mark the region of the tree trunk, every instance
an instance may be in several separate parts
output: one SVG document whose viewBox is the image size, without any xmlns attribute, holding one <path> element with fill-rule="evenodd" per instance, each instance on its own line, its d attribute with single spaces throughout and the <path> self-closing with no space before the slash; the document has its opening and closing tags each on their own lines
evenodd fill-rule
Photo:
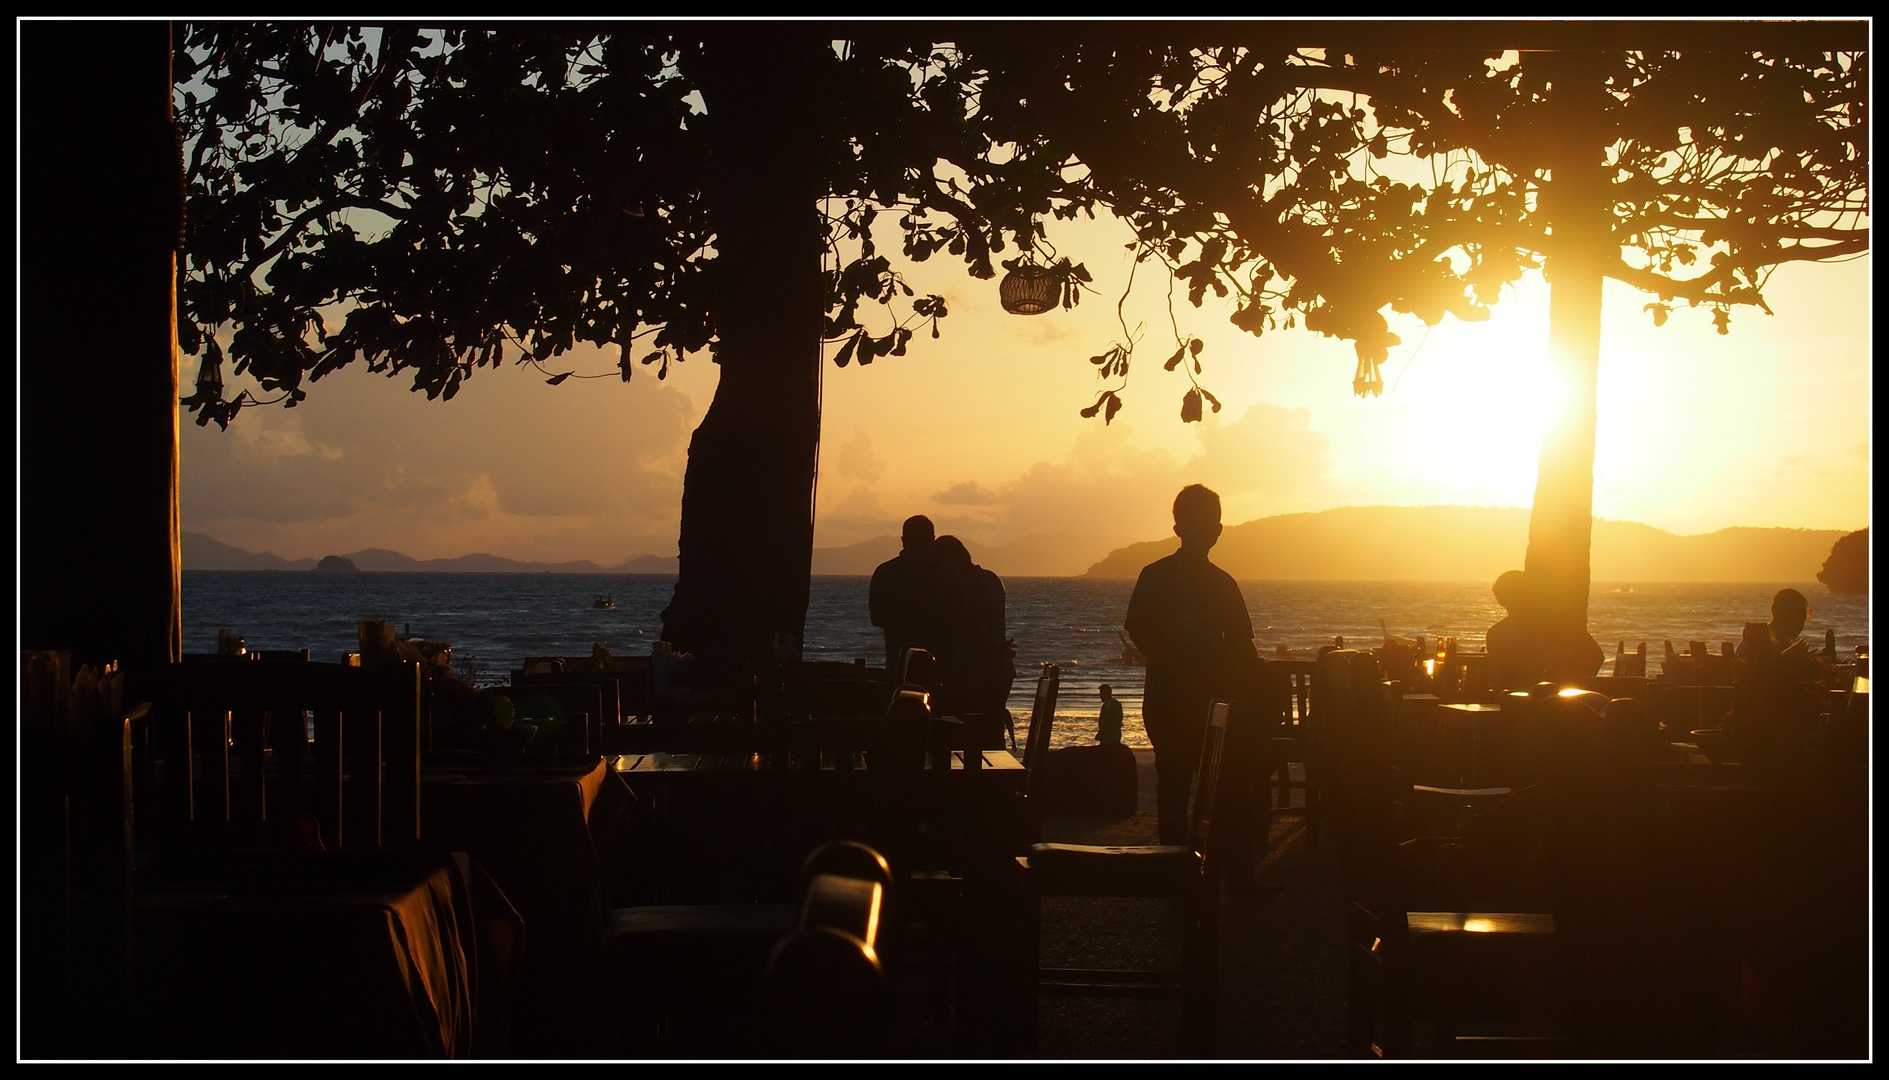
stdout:
<svg viewBox="0 0 1889 1080">
<path fill-rule="evenodd" d="M 21 317 L 20 381 L 21 645 L 28 649 L 71 649 L 76 662 L 166 663 L 181 649 L 178 525 L 178 400 L 175 334 L 175 256 L 181 201 L 180 161 L 171 122 L 170 27 L 161 22 L 21 23 Z"/>
<path fill-rule="evenodd" d="M 814 476 L 819 434 L 823 239 L 815 211 L 821 182 L 816 170 L 811 91 L 818 41 L 783 41 L 778 25 L 760 34 L 755 27 L 736 27 L 710 41 L 702 80 L 713 158 L 706 192 L 716 224 L 715 255 L 718 386 L 712 403 L 691 441 L 681 510 L 678 583 L 664 617 L 663 639 L 696 656 L 698 668 L 726 678 L 761 671 L 771 662 L 773 643 L 784 634 L 797 649 L 804 630 L 811 562 Z"/>
<path fill-rule="evenodd" d="M 1610 238 L 1600 114 L 1602 89 L 1587 56 L 1563 54 L 1553 68 L 1557 95 L 1563 99 L 1560 147 L 1544 200 L 1551 200 L 1552 245 L 1545 270 L 1551 289 L 1549 328 L 1550 370 L 1562 398 L 1543 435 L 1525 564 L 1545 631 L 1555 637 L 1593 642 L 1586 629 L 1590 582 L 1593 488 L 1603 274 Z"/>
</svg>

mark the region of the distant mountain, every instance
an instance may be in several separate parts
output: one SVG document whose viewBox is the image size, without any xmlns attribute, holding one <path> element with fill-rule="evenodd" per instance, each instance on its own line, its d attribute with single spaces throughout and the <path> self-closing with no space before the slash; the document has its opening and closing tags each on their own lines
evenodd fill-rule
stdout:
<svg viewBox="0 0 1889 1080">
<path fill-rule="evenodd" d="M 339 556 L 329 555 L 320 560 L 315 568 L 315 572 L 326 573 L 354 573 L 359 572 L 359 568 L 350 560 Z"/>
<path fill-rule="evenodd" d="M 327 556 L 365 572 L 556 573 L 675 573 L 676 559 L 641 554 L 608 569 L 588 560 L 554 563 L 523 561 L 482 553 L 447 559 L 416 559 L 393 550 L 369 548 L 339 556 Z M 319 564 L 314 558 L 287 560 L 270 553 L 253 553 L 221 542 L 200 533 L 182 533 L 181 538 L 183 568 L 189 570 L 315 570 Z"/>
<path fill-rule="evenodd" d="M 880 536 L 863 542 L 841 547 L 814 548 L 811 572 L 815 575 L 870 575 L 879 564 L 898 555 L 902 546 L 899 538 L 894 536 Z"/>
<path fill-rule="evenodd" d="M 1121 539 L 1064 534 L 1032 534 L 1004 544 L 988 546 L 965 542 L 975 562 L 1002 577 L 1075 576 L 1092 561 L 1104 557 Z M 903 545 L 897 536 L 881 536 L 855 544 L 841 547 L 816 548 L 812 554 L 814 575 L 869 575 L 881 563 L 896 556 Z"/>
<path fill-rule="evenodd" d="M 644 554 L 633 557 L 610 568 L 612 573 L 641 574 L 662 574 L 673 575 L 678 572 L 678 561 L 676 557 L 664 557 Z"/>
<path fill-rule="evenodd" d="M 203 534 L 186 532 L 180 534 L 182 567 L 188 570 L 291 570 L 300 571 L 313 570 L 317 564 L 313 558 L 286 560 L 271 553 L 254 553 L 223 543 Z"/>
<path fill-rule="evenodd" d="M 1432 506 L 1428 507 L 1346 507 L 1315 513 L 1274 516 L 1227 527 L 1213 554 L 1214 562 L 1241 579 L 1490 580 L 1505 570 L 1520 567 L 1526 550 L 1529 510 L 1517 508 Z M 1734 527 L 1703 535 L 1680 536 L 1640 523 L 1595 519 L 1591 576 L 1599 581 L 1810 581 L 1841 531 Z M 1123 546 L 1089 568 L 1086 577 L 1134 577 L 1148 563 L 1177 549 L 1179 540 L 1173 537 Z"/>
</svg>

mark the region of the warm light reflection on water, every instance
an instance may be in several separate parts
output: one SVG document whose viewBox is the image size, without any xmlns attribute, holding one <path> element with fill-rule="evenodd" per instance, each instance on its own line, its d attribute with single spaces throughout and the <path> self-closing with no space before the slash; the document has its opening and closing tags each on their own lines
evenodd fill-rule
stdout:
<svg viewBox="0 0 1889 1080">
<path fill-rule="evenodd" d="M 250 649 L 310 649 L 318 660 L 333 660 L 356 647 L 358 619 L 380 618 L 417 637 L 452 642 L 456 658 L 483 663 L 487 681 L 502 683 L 526 655 L 582 655 L 598 642 L 620 655 L 646 655 L 660 630 L 660 613 L 672 593 L 674 577 L 641 575 L 314 573 L 185 571 L 184 578 L 184 645 L 187 652 L 213 652 L 219 627 L 243 634 Z M 1106 681 L 1125 705 L 1124 742 L 1147 746 L 1140 713 L 1144 668 L 1124 663 L 1119 625 L 1134 583 L 1129 579 L 1018 578 L 1007 581 L 1009 631 L 1018 648 L 1018 677 L 1009 707 L 1021 719 L 1028 716 L 1035 670 L 1043 663 L 1061 664 L 1061 689 L 1053 745 L 1093 742 L 1100 703 L 1097 687 Z M 1393 635 L 1456 638 L 1461 649 L 1478 650 L 1486 631 L 1501 615 L 1485 582 L 1242 581 L 1260 655 L 1311 658 L 1317 647 L 1342 635 L 1351 647 L 1381 645 L 1380 620 Z M 1596 583 L 1590 597 L 1590 626 L 1611 660 L 1619 642 L 1648 642 L 1648 674 L 1657 674 L 1664 640 L 1684 652 L 1688 641 L 1737 642 L 1745 622 L 1766 618 L 1777 583 Z M 812 581 L 805 654 L 808 658 L 883 662 L 883 639 L 867 618 L 865 577 L 819 577 Z M 1816 583 L 1797 583 L 1814 608 L 1804 637 L 1819 643 L 1826 628 L 1834 629 L 1843 654 L 1868 641 L 1868 597 L 1831 595 Z M 597 593 L 614 594 L 616 609 L 591 607 Z"/>
</svg>

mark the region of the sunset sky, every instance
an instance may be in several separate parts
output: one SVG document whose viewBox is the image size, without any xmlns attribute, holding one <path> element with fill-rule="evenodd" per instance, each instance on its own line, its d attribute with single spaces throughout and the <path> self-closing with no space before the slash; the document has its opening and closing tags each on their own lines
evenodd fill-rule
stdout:
<svg viewBox="0 0 1889 1080">
<path fill-rule="evenodd" d="M 1536 273 L 1508 292 L 1484 325 L 1392 318 L 1402 340 L 1385 366 L 1382 398 L 1354 398 L 1352 346 L 1299 329 L 1253 338 L 1229 324 L 1223 302 L 1193 309 L 1179 289 L 1172 307 L 1181 332 L 1206 339 L 1201 380 L 1225 405 L 1199 425 L 1178 419 L 1186 377 L 1160 368 L 1175 346 L 1163 270 L 1142 265 L 1124 309 L 1129 330 L 1143 329 L 1122 410 L 1111 425 L 1077 415 L 1102 387 L 1087 359 L 1123 336 L 1115 308 L 1129 275 L 1126 226 L 1101 219 L 1050 223 L 1050 241 L 1090 269 L 1096 290 L 1075 309 L 1022 318 L 1000 310 L 996 281 L 975 281 L 948 257 L 904 269 L 915 291 L 945 294 L 951 311 L 936 342 L 921 331 L 908 355 L 827 372 L 816 544 L 833 547 L 895 532 L 904 516 L 921 512 L 978 546 L 1055 534 L 1075 574 L 1120 543 L 1166 535 L 1173 491 L 1197 480 L 1222 492 L 1228 522 L 1347 505 L 1530 505 L 1543 415 L 1548 290 Z M 640 553 L 673 555 L 687 439 L 712 397 L 716 368 L 702 356 L 672 369 L 665 383 L 644 367 L 627 387 L 615 377 L 615 352 L 584 349 L 550 366 L 607 377 L 551 387 L 532 369 L 479 370 L 453 402 L 430 402 L 399 381 L 350 369 L 315 384 L 299 409 L 246 409 L 225 433 L 184 421 L 183 529 L 293 559 L 381 546 L 423 558 L 484 552 L 531 560 L 589 559 L 608 566 Z M 1726 337 L 1714 333 L 1709 311 L 1680 309 L 1662 329 L 1641 309 L 1652 298 L 1611 282 L 1606 293 L 1595 513 L 1689 534 L 1738 525 L 1856 529 L 1869 523 L 1869 259 L 1842 264 L 1783 267 L 1765 292 L 1775 317 L 1741 307 Z"/>
</svg>

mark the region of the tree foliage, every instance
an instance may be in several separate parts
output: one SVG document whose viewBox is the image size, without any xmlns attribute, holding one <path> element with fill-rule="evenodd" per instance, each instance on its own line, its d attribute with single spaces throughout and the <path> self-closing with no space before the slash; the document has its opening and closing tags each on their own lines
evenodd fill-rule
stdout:
<svg viewBox="0 0 1889 1080">
<path fill-rule="evenodd" d="M 983 279 L 1006 247 L 1044 250 L 1047 221 L 1106 208 L 1129 223 L 1136 257 L 1161 264 L 1194 304 L 1231 297 L 1234 324 L 1255 335 L 1298 325 L 1355 343 L 1359 394 L 1382 388 L 1377 368 L 1397 341 L 1384 312 L 1479 321 L 1506 286 L 1557 252 L 1555 180 L 1574 142 L 1600 156 L 1610 174 L 1599 202 L 1610 254 L 1604 273 L 1653 294 L 1646 313 L 1661 325 L 1676 304 L 1708 307 L 1721 333 L 1738 305 L 1765 309 L 1764 280 L 1780 262 L 1840 258 L 1867 250 L 1867 64 L 1863 53 L 1751 49 L 1619 50 L 1585 57 L 1603 102 L 1570 127 L 1565 56 L 1493 50 L 1146 42 L 1145 37 L 971 25 L 942 43 L 922 25 L 880 24 L 835 42 L 817 74 L 818 136 L 806 150 L 824 179 L 830 240 L 825 334 L 840 365 L 905 353 L 915 327 L 947 316 L 942 297 L 915 297 L 872 234 L 880 215 L 895 214 L 907 260 L 947 253 Z M 221 361 L 216 333 L 228 330 L 236 368 L 295 403 L 309 381 L 356 360 L 445 398 L 474 370 L 512 355 L 540 365 L 582 342 L 621 348 L 620 376 L 716 347 L 715 305 L 766 283 L 717 281 L 714 223 L 700 196 L 712 160 L 701 134 L 716 120 L 697 94 L 703 37 L 655 24 L 522 24 L 482 30 L 207 24 L 191 26 L 177 57 L 192 197 L 180 334 L 185 349 Z M 1134 342 L 1097 370 L 1114 382 L 1084 414 L 1115 415 Z M 1200 416 L 1199 343 L 1178 337 L 1190 382 L 1181 415 Z M 862 322 L 862 305 L 910 304 L 884 333 Z M 240 402 L 198 401 L 199 420 L 226 423 Z"/>
</svg>

